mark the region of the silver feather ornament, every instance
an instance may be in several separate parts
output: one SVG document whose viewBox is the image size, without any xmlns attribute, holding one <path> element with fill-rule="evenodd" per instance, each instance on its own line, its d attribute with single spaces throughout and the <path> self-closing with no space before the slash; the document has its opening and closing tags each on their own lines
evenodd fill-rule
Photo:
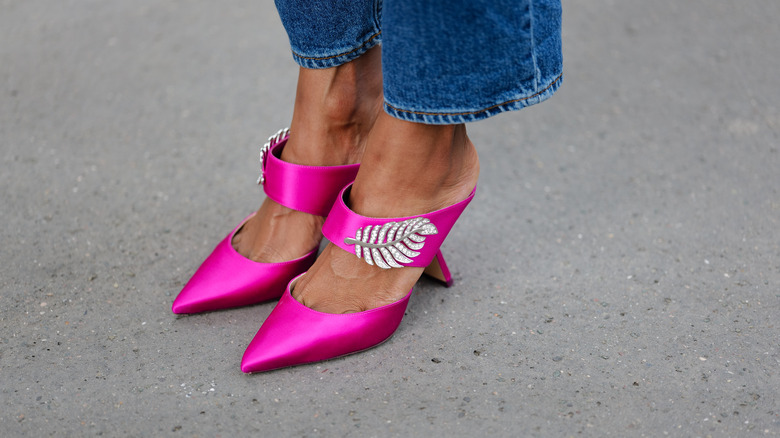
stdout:
<svg viewBox="0 0 780 438">
<path fill-rule="evenodd" d="M 362 227 L 357 230 L 354 238 L 347 238 L 343 241 L 348 245 L 355 245 L 355 252 L 358 258 L 362 258 L 370 265 L 375 265 L 384 269 L 403 267 L 402 263 L 407 264 L 412 262 L 420 253 L 419 251 L 423 248 L 426 236 L 438 234 L 438 228 L 427 218 L 418 217 L 398 222 L 390 222 L 380 225 Z"/>
</svg>

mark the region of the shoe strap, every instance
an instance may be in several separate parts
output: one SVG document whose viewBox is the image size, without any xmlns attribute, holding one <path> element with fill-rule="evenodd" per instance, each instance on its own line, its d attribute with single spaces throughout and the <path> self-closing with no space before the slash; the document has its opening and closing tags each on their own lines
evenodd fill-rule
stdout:
<svg viewBox="0 0 780 438">
<path fill-rule="evenodd" d="M 360 215 L 351 210 L 345 201 L 349 195 L 351 184 L 342 190 L 329 213 L 322 230 L 325 237 L 334 244 L 344 250 L 355 254 L 369 264 L 385 268 L 410 266 L 415 267 L 425 267 L 429 265 L 438 252 L 441 245 L 459 217 L 474 196 L 476 187 L 466 199 L 448 207 L 428 213 L 400 218 L 371 218 Z"/>
<path fill-rule="evenodd" d="M 291 209 L 321 216 L 326 216 L 342 188 L 353 181 L 359 168 L 359 164 L 336 166 L 310 166 L 288 163 L 281 160 L 281 154 L 289 138 L 289 130 L 281 130 L 271 137 L 261 150 L 261 155 L 260 159 L 262 172 L 258 180 L 258 184 L 263 184 L 266 195 L 278 203 Z"/>
</svg>

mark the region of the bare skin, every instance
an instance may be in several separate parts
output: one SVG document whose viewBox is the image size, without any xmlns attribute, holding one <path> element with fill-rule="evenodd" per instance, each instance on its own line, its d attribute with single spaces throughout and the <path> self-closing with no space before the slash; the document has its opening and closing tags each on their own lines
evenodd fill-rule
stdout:
<svg viewBox="0 0 780 438">
<path fill-rule="evenodd" d="M 359 173 L 351 191 L 349 202 L 353 211 L 368 217 L 398 217 L 430 212 L 453 204 L 466 198 L 476 184 L 479 172 L 479 162 L 474 146 L 467 137 L 464 125 L 437 126 L 406 122 L 381 113 L 370 135 Z M 297 282 L 292 295 L 307 307 L 326 313 L 347 313 L 365 311 L 398 301 L 406 295 L 422 274 L 423 268 L 382 269 L 365 263 L 353 254 L 329 244 L 306 275 Z"/>
<path fill-rule="evenodd" d="M 433 211 L 465 199 L 478 181 L 479 165 L 476 150 L 467 137 L 464 125 L 435 126 L 408 122 L 393 118 L 382 111 L 381 55 L 378 46 L 356 60 L 338 67 L 320 70 L 301 69 L 289 141 L 282 154 L 283 161 L 308 165 L 335 165 L 363 162 L 350 194 L 350 207 L 359 214 L 376 217 L 400 217 Z M 385 270 L 372 266 L 329 243 L 309 272 L 294 285 L 293 296 L 309 308 L 328 313 L 347 313 L 363 311 L 398 301 L 406 295 L 422 274 L 424 268 L 408 268 Z M 316 247 L 322 238 L 321 231 L 324 218 L 288 209 L 266 198 L 258 211 L 233 239 L 233 245 L 240 254 L 259 262 L 281 262 L 299 257 Z"/>
<path fill-rule="evenodd" d="M 284 161 L 297 164 L 322 166 L 350 164 L 359 162 L 364 151 L 368 134 L 382 108 L 381 48 L 375 47 L 356 60 L 337 67 L 318 70 L 300 68 L 294 109 L 290 129 L 290 137 L 281 157 Z M 322 238 L 321 228 L 326 218 L 292 210 L 266 198 L 257 212 L 234 237 L 232 243 L 235 249 L 244 256 L 258 262 L 276 263 L 291 260 L 302 256 L 318 246 Z"/>
</svg>

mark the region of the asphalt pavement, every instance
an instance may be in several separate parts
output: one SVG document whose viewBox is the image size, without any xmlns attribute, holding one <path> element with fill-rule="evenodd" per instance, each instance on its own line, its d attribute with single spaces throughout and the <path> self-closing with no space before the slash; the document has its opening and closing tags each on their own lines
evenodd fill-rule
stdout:
<svg viewBox="0 0 780 438">
<path fill-rule="evenodd" d="M 469 436 L 511 437 L 614 436 L 780 436 L 780 109 L 780 2 L 773 0 L 564 1 L 564 84 L 547 103 L 468 125 L 479 150 L 482 168 L 477 196 L 444 245 L 456 284 L 448 290 L 425 278 L 418 284 L 402 326 L 387 343 L 363 353 L 321 363 L 248 376 L 239 370 L 240 356 L 274 303 L 183 317 L 171 314 L 171 301 L 207 254 L 239 220 L 256 208 L 264 195 L 255 183 L 258 145 L 290 119 L 297 71 L 272 2 L 29 0 L 0 3 L 0 436 L 298 436 L 302 437 Z"/>
</svg>

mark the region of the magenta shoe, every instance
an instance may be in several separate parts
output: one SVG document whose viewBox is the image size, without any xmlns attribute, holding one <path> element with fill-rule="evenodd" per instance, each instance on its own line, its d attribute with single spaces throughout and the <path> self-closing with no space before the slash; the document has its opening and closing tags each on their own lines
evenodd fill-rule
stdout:
<svg viewBox="0 0 780 438">
<path fill-rule="evenodd" d="M 173 313 L 194 313 L 249 305 L 276 298 L 282 295 L 288 282 L 293 278 L 304 272 L 313 264 L 316 257 L 317 248 L 294 260 L 278 263 L 262 263 L 249 260 L 238 253 L 232 246 L 233 236 L 239 231 L 250 215 L 219 244 L 198 269 L 173 302 L 172 309 Z M 261 174 L 257 183 L 263 184 L 266 195 L 280 204 L 292 209 L 316 215 L 326 216 L 342 188 L 354 180 L 360 164 L 340 166 L 306 166 L 288 163 L 281 160 L 280 156 L 289 136 L 289 130 L 281 130 L 271 137 L 261 150 Z"/>
<path fill-rule="evenodd" d="M 291 281 L 280 301 L 266 320 L 245 351 L 241 365 L 242 372 L 259 372 L 338 357 L 368 349 L 388 339 L 400 325 L 412 291 L 400 300 L 388 305 L 362 312 L 343 314 L 327 314 L 308 308 L 292 297 L 291 292 L 298 278 Z M 353 253 L 367 263 L 386 269 L 405 267 L 427 267 L 425 272 L 434 276 L 451 285 L 451 276 L 440 251 L 440 246 L 464 209 L 473 198 L 474 190 L 465 200 L 443 209 L 421 215 L 401 218 L 370 218 L 353 213 L 344 201 L 350 187 L 346 187 L 334 204 L 323 227 L 323 233 L 328 240 L 345 251 Z"/>
</svg>

